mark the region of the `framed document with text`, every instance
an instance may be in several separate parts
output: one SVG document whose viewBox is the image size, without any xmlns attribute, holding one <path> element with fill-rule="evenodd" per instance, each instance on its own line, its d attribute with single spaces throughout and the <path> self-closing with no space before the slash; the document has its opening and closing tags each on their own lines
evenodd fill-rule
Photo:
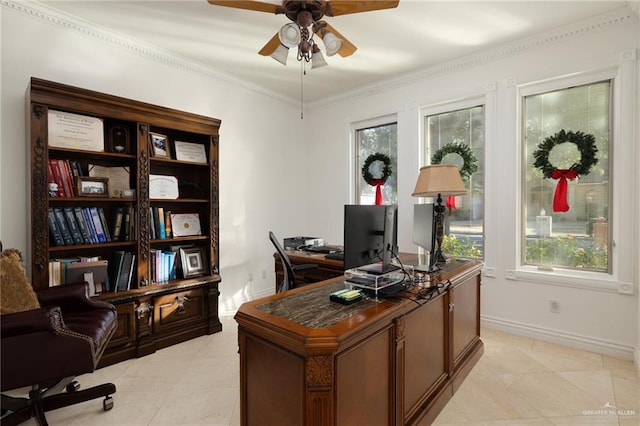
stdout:
<svg viewBox="0 0 640 426">
<path fill-rule="evenodd" d="M 207 164 L 207 159 L 204 145 L 196 143 L 183 142 L 179 141 L 175 141 L 174 144 L 175 155 L 177 160 L 194 162 L 198 163 Z"/>
<path fill-rule="evenodd" d="M 179 214 L 170 214 L 173 237 L 193 236 L 197 235 L 201 235 L 201 226 L 199 217 L 198 213 L 183 213 Z"/>
</svg>

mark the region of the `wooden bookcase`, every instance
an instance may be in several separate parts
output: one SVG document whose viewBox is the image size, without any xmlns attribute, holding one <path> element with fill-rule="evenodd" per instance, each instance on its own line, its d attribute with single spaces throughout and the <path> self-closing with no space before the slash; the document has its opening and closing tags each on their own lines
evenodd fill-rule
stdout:
<svg viewBox="0 0 640 426">
<path fill-rule="evenodd" d="M 31 171 L 31 259 L 32 283 L 36 290 L 49 286 L 49 263 L 52 259 L 97 256 L 113 264 L 117 252 L 130 252 L 136 257 L 129 288 L 121 290 L 102 289 L 95 297 L 114 304 L 118 311 L 118 329 L 102 359 L 101 365 L 107 365 L 133 357 L 144 356 L 160 348 L 202 335 L 222 331 L 218 315 L 219 282 L 219 245 L 218 148 L 220 120 L 39 79 L 32 77 L 27 94 L 28 119 Z M 62 197 L 49 195 L 49 159 L 69 161 L 85 169 L 90 165 L 128 169 L 133 197 L 76 196 Z M 56 244 L 49 227 L 49 208 L 94 207 L 102 210 L 112 233 L 115 225 L 116 210 L 131 211 L 130 239 L 100 243 L 65 245 Z M 167 282 L 160 283 L 151 281 L 150 271 L 154 250 L 170 251 L 178 246 L 191 246 L 198 248 L 202 262 L 194 271 L 205 270 L 185 279 L 182 274 Z M 80 115 L 95 123 L 97 118 L 102 121 L 104 150 L 96 149 L 96 141 L 60 147 L 60 137 L 53 146 L 49 144 L 50 128 L 60 129 L 62 121 L 52 115 L 56 123 L 49 123 L 49 111 Z M 198 214 L 201 230 L 200 235 L 158 238 L 152 238 L 150 213 L 155 207 L 177 214 Z M 178 199 L 150 198 L 150 178 L 154 175 L 174 176 L 177 180 L 179 191 Z M 176 160 L 174 147 L 175 141 L 188 142 L 206 154 L 206 162 Z M 167 136 L 169 157 L 158 157 L 150 145 L 150 132 Z M 79 123 L 72 123 L 63 131 L 79 132 L 82 139 L 84 130 L 74 128 Z"/>
</svg>

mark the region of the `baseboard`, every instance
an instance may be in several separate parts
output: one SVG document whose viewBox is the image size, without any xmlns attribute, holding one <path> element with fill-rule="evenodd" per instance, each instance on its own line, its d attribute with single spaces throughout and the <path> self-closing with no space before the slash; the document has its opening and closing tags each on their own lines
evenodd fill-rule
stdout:
<svg viewBox="0 0 640 426">
<path fill-rule="evenodd" d="M 527 337 L 549 342 L 560 344 L 571 347 L 613 357 L 619 359 L 634 361 L 637 370 L 639 365 L 639 354 L 637 349 L 631 346 L 625 345 L 619 343 L 563 331 L 541 327 L 493 317 L 481 316 L 481 326 L 508 333 Z"/>
<path fill-rule="evenodd" d="M 640 349 L 638 348 L 637 347 L 634 351 L 634 363 L 636 370 L 636 374 L 639 379 L 640 377 Z M 640 346 L 640 341 L 639 344 Z"/>
</svg>

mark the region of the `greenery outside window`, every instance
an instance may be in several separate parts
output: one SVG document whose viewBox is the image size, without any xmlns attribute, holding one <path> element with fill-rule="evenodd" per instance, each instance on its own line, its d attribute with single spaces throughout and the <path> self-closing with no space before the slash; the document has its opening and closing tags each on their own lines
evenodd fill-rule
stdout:
<svg viewBox="0 0 640 426">
<path fill-rule="evenodd" d="M 362 168 L 368 157 L 373 154 L 380 153 L 388 156 L 391 163 L 392 173 L 388 178 L 382 188 L 383 200 L 384 204 L 397 204 L 397 123 L 393 122 L 369 127 L 356 129 L 355 134 L 356 156 L 356 171 L 357 175 L 356 200 L 358 204 L 369 205 L 375 204 L 375 194 L 376 188 L 368 184 L 364 179 L 362 175 Z"/>
<path fill-rule="evenodd" d="M 526 154 L 524 169 L 524 205 L 522 221 L 523 238 L 521 247 L 523 263 L 544 268 L 560 267 L 568 269 L 611 272 L 610 249 L 610 193 L 609 163 L 611 120 L 611 81 L 607 80 L 529 95 L 523 98 L 524 127 L 523 139 Z M 569 208 L 567 212 L 553 212 L 553 201 L 558 180 L 545 177 L 540 167 L 536 167 L 534 154 L 545 140 L 556 137 L 563 130 L 567 132 L 580 132 L 594 137 L 597 163 L 588 172 L 568 181 L 566 198 Z M 556 169 L 568 169 L 584 160 L 576 142 L 558 142 L 548 151 L 548 162 Z"/>
<path fill-rule="evenodd" d="M 466 187 L 469 191 L 468 195 L 456 197 L 456 208 L 449 209 L 445 216 L 447 225 L 446 235 L 443 244 L 443 251 L 448 255 L 480 259 L 484 259 L 484 140 L 485 136 L 484 113 L 484 105 L 479 105 L 471 107 L 429 115 L 425 116 L 425 158 L 424 164 L 431 164 L 434 154 L 451 151 L 452 144 L 461 145 L 476 159 L 477 170 L 467 177 L 463 176 Z M 439 163 L 454 163 L 461 168 L 464 164 L 459 153 L 446 153 Z"/>
</svg>

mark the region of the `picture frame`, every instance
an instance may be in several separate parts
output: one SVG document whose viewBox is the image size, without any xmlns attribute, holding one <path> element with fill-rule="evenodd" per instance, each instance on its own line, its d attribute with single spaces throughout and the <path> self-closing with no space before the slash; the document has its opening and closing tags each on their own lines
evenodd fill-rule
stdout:
<svg viewBox="0 0 640 426">
<path fill-rule="evenodd" d="M 149 139 L 151 154 L 153 157 L 160 158 L 164 158 L 171 159 L 169 140 L 167 136 L 165 135 L 153 132 L 149 132 Z"/>
<path fill-rule="evenodd" d="M 77 188 L 76 192 L 78 197 L 109 197 L 108 186 L 108 178 L 99 177 L 95 177 L 77 176 Z"/>
<path fill-rule="evenodd" d="M 208 267 L 207 269 L 205 250 L 201 247 L 182 248 L 182 246 L 179 250 L 182 269 L 183 278 L 187 278 L 201 276 L 207 274 Z"/>
<path fill-rule="evenodd" d="M 108 151 L 113 153 L 124 154 L 130 154 L 130 143 L 129 130 L 126 126 L 122 125 L 113 125 L 108 127 Z"/>
</svg>

